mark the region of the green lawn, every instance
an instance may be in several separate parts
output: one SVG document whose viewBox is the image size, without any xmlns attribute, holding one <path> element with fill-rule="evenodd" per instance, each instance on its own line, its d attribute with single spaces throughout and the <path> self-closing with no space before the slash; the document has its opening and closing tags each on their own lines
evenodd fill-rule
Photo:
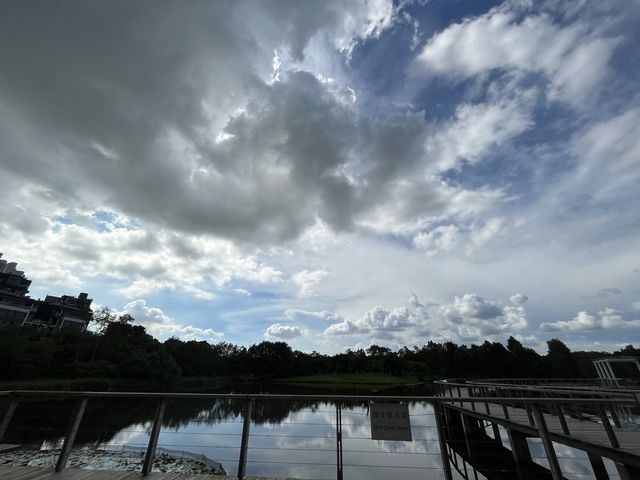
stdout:
<svg viewBox="0 0 640 480">
<path fill-rule="evenodd" d="M 386 386 L 403 385 L 417 383 L 418 379 L 413 376 L 395 376 L 382 373 L 356 373 L 354 374 L 331 374 L 290 377 L 277 380 L 280 383 L 289 383 L 311 385 L 323 385 L 327 384 L 336 385 L 356 385 L 379 386 Z"/>
</svg>

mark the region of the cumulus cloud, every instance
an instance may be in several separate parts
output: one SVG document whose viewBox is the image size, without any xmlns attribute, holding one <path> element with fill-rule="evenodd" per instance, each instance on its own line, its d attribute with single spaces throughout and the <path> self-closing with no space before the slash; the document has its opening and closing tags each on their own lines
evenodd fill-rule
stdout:
<svg viewBox="0 0 640 480">
<path fill-rule="evenodd" d="M 363 333 L 368 333 L 374 337 L 387 338 L 393 337 L 393 332 L 402 332 L 408 329 L 418 329 L 424 335 L 428 329 L 427 321 L 429 317 L 425 307 L 419 300 L 417 296 L 412 295 L 409 301 L 409 306 L 396 308 L 390 310 L 377 306 L 366 312 L 361 318 L 354 320 L 345 319 L 326 328 L 324 332 L 325 335 L 349 335 Z"/>
<path fill-rule="evenodd" d="M 289 325 L 282 325 L 278 323 L 273 324 L 266 329 L 265 335 L 282 339 L 290 339 L 302 335 L 302 331 L 297 326 Z"/>
<path fill-rule="evenodd" d="M 336 322 L 344 320 L 342 317 L 334 312 L 324 310 L 322 311 L 310 311 L 295 309 L 289 309 L 284 312 L 287 318 L 293 321 L 310 320 L 315 322 L 319 321 L 328 322 Z"/>
<path fill-rule="evenodd" d="M 425 251 L 430 256 L 434 255 L 441 251 L 448 251 L 455 247 L 460 240 L 460 228 L 455 225 L 441 225 L 428 232 L 421 232 L 413 238 L 413 244 L 417 249 Z"/>
<path fill-rule="evenodd" d="M 514 333 L 523 331 L 527 327 L 528 322 L 524 308 L 520 305 L 502 305 L 488 300 L 476 294 L 466 294 L 461 297 L 455 297 L 452 303 L 440 306 L 439 311 L 445 325 L 450 328 L 462 339 L 479 339 L 502 333 Z"/>
<path fill-rule="evenodd" d="M 143 325 L 148 333 L 161 341 L 174 336 L 183 340 L 194 340 L 214 342 L 218 341 L 223 337 L 222 333 L 217 332 L 210 328 L 201 328 L 190 325 L 182 324 L 177 322 L 168 316 L 159 308 L 147 306 L 146 301 L 142 299 L 140 299 L 127 303 L 118 314 L 129 314 L 134 317 L 136 325 Z"/>
<path fill-rule="evenodd" d="M 560 2 L 508 2 L 483 14 L 463 17 L 424 42 L 404 3 L 385 0 L 303 2 L 245 1 L 183 5 L 164 0 L 136 2 L 122 11 L 120 2 L 73 2 L 60 6 L 45 2 L 36 9 L 17 1 L 0 14 L 0 56 L 5 67 L 0 82 L 0 175 L 2 179 L 0 238 L 7 255 L 18 260 L 33 279 L 37 294 L 52 286 L 93 292 L 97 300 L 101 288 L 132 301 L 167 289 L 204 309 L 219 301 L 222 317 L 270 310 L 283 323 L 328 331 L 327 345 L 351 340 L 351 333 L 401 346 L 422 337 L 453 341 L 503 337 L 513 330 L 526 337 L 525 295 L 508 296 L 512 284 L 541 299 L 545 288 L 559 293 L 570 276 L 575 297 L 597 286 L 619 285 L 621 293 L 605 289 L 596 296 L 615 295 L 621 306 L 637 300 L 623 272 L 638 267 L 631 253 L 637 250 L 638 201 L 640 133 L 636 65 L 628 61 L 635 48 L 638 2 L 583 2 L 576 9 Z M 488 282 L 509 303 L 468 294 L 436 304 L 414 300 L 394 308 L 397 297 L 418 289 L 444 300 Z M 620 313 L 585 316 L 581 324 L 618 325 Z M 554 278 L 554 285 L 528 285 L 525 279 Z M 419 76 L 407 79 L 405 66 L 413 61 Z M 557 304 L 535 314 L 548 322 Z M 264 334 L 244 325 L 236 331 Z"/>
<path fill-rule="evenodd" d="M 595 90 L 608 74 L 608 64 L 619 39 L 599 35 L 586 25 L 577 21 L 568 25 L 557 24 L 552 15 L 544 13 L 522 17 L 509 2 L 485 14 L 470 18 L 450 26 L 431 37 L 416 59 L 416 65 L 426 74 L 445 75 L 463 79 L 494 70 L 511 70 L 527 73 L 538 73 L 544 75 L 549 81 L 548 93 L 550 98 L 568 102 L 576 106 Z"/>
<path fill-rule="evenodd" d="M 338 172 L 358 146 L 376 133 L 374 124 L 356 133 L 355 118 L 341 100 L 339 88 L 303 71 L 282 76 L 281 81 L 270 82 L 272 51 L 282 46 L 300 58 L 313 37 L 331 39 L 335 47 L 349 54 L 357 43 L 376 37 L 392 24 L 396 12 L 390 0 L 370 0 L 360 3 L 320 2 L 309 5 L 288 2 L 213 4 L 193 5 L 177 13 L 175 4 L 140 2 L 123 17 L 115 3 L 98 7 L 77 3 L 71 16 L 63 9 L 46 6 L 32 10 L 16 5 L 2 16 L 0 54 L 12 67 L 0 86 L 0 99 L 8 104 L 0 123 L 0 141 L 6 148 L 2 166 L 10 175 L 46 186 L 59 202 L 83 203 L 91 208 L 100 204 L 145 221 L 189 233 L 208 234 L 250 242 L 276 242 L 297 237 L 320 216 L 336 229 L 350 226 L 350 198 L 355 194 L 349 181 Z M 15 19 L 28 18 L 35 22 L 40 15 L 48 20 L 27 42 L 22 41 L 24 27 Z M 49 83 L 44 89 L 29 71 L 36 66 Z M 56 44 L 47 54 L 48 62 L 39 62 L 41 44 Z M 117 28 L 106 27 L 105 16 L 118 16 Z M 3 46 L 21 44 L 20 54 Z M 379 137 L 389 139 L 393 132 L 382 129 Z M 92 46 L 85 44 L 86 32 L 91 30 Z M 62 29 L 68 33 L 62 38 L 57 33 Z"/>
<path fill-rule="evenodd" d="M 476 248 L 480 248 L 490 242 L 499 235 L 505 222 L 505 219 L 500 217 L 493 217 L 485 221 L 484 224 L 478 225 L 473 225 L 470 236 L 472 246 Z"/>
<path fill-rule="evenodd" d="M 346 320 L 340 323 L 329 326 L 324 333 L 328 335 L 363 333 L 371 333 L 375 335 L 386 332 L 402 330 L 411 325 L 416 320 L 406 307 L 389 310 L 376 306 L 359 319 L 354 321 Z"/>
<path fill-rule="evenodd" d="M 510 300 L 513 305 L 520 306 L 527 302 L 528 300 L 528 296 L 520 293 L 517 293 L 510 297 Z"/>
<path fill-rule="evenodd" d="M 314 289 L 316 285 L 329 275 L 325 268 L 312 270 L 303 270 L 292 276 L 292 281 L 299 286 L 298 296 L 304 298 L 310 297 L 314 295 Z"/>
<path fill-rule="evenodd" d="M 476 294 L 466 294 L 461 297 L 456 297 L 450 304 L 441 304 L 430 302 L 423 304 L 416 295 L 412 295 L 407 306 L 389 310 L 378 306 L 370 310 L 362 317 L 356 320 L 346 319 L 331 325 L 323 332 L 327 335 L 345 335 L 364 334 L 388 340 L 402 340 L 410 342 L 418 342 L 417 337 L 429 336 L 436 339 L 460 341 L 476 341 L 496 335 L 515 334 L 524 331 L 529 323 L 522 305 L 504 305 L 490 301 Z M 526 298 L 521 293 L 513 297 Z"/>
<path fill-rule="evenodd" d="M 640 312 L 640 301 L 637 301 L 632 303 L 632 308 L 635 310 L 639 310 Z"/>
<path fill-rule="evenodd" d="M 438 128 L 427 141 L 427 151 L 429 155 L 437 158 L 435 165 L 438 170 L 446 170 L 450 168 L 458 168 L 463 161 L 472 164 L 477 163 L 491 151 L 530 128 L 533 124 L 533 116 L 531 111 L 534 104 L 533 92 L 529 91 L 520 92 L 517 88 L 519 95 L 512 97 L 506 97 L 503 92 L 486 102 L 474 104 L 466 103 L 458 106 L 453 117 Z"/>
<path fill-rule="evenodd" d="M 592 315 L 585 311 L 579 312 L 573 319 L 565 321 L 545 322 L 540 325 L 541 331 L 554 332 L 552 331 L 570 332 L 620 328 L 640 328 L 640 320 L 629 320 L 623 319 L 619 311 L 611 308 L 606 308 Z"/>
<path fill-rule="evenodd" d="M 66 285 L 80 290 L 86 282 L 98 276 L 116 281 L 114 288 L 126 297 L 135 298 L 153 291 L 165 289 L 186 292 L 198 298 L 211 299 L 235 280 L 257 285 L 273 285 L 282 281 L 283 273 L 271 266 L 260 262 L 255 255 L 247 254 L 227 241 L 203 236 L 188 236 L 164 230 L 152 229 L 131 225 L 126 218 L 118 217 L 117 226 L 111 223 L 114 219 L 108 212 L 80 214 L 72 215 L 77 223 L 69 223 L 63 218 L 50 218 L 51 228 L 39 236 L 38 242 L 27 248 L 20 249 L 20 261 L 27 270 L 29 277 L 45 284 Z M 17 246 L 29 242 L 21 231 L 13 229 L 3 238 Z M 97 218 L 109 219 L 109 225 Z"/>
</svg>

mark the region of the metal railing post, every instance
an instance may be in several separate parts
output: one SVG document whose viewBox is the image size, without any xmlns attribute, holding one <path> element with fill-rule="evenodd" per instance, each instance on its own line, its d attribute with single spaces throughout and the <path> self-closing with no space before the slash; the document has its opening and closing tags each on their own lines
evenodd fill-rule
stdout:
<svg viewBox="0 0 640 480">
<path fill-rule="evenodd" d="M 604 408 L 601 404 L 597 404 L 597 409 L 602 422 L 612 447 L 619 448 L 619 443 L 611 425 L 608 417 L 606 412 Z"/>
<path fill-rule="evenodd" d="M 59 472 L 65 468 L 68 458 L 72 448 L 84 414 L 88 400 L 87 398 L 82 398 L 78 403 L 73 417 L 68 427 L 65 437 L 63 447 L 59 456 L 54 471 Z"/>
<path fill-rule="evenodd" d="M 246 473 L 246 467 L 250 430 L 252 410 L 253 406 L 253 398 L 247 402 L 244 414 L 242 435 L 238 469 L 238 479 L 242 480 Z"/>
<path fill-rule="evenodd" d="M 570 432 L 564 414 L 564 412 L 562 404 L 557 404 L 556 407 L 556 411 L 562 430 L 565 435 L 570 435 Z"/>
<path fill-rule="evenodd" d="M 617 428 L 621 428 L 621 424 L 618 415 L 616 411 L 616 407 L 613 406 L 615 405 L 610 404 L 609 406 L 608 404 L 609 409 L 613 422 L 616 427 Z"/>
<path fill-rule="evenodd" d="M 336 406 L 336 456 L 337 480 L 343 480 L 343 461 L 342 428 L 342 408 L 339 402 Z"/>
<path fill-rule="evenodd" d="M 470 397 L 474 397 L 475 395 L 475 389 L 474 387 L 470 387 L 468 390 L 469 395 Z M 476 408 L 474 400 L 472 398 L 471 402 L 472 410 L 476 412 Z"/>
<path fill-rule="evenodd" d="M 607 471 L 601 456 L 588 452 L 587 452 L 590 463 L 595 476 L 596 480 L 609 480 L 610 478 Z"/>
<path fill-rule="evenodd" d="M 433 404 L 434 414 L 437 429 L 442 462 L 445 480 L 453 480 L 451 468 L 449 461 L 449 457 L 447 453 L 447 446 L 442 423 L 443 423 L 443 408 L 439 401 L 435 401 Z"/>
<path fill-rule="evenodd" d="M 561 469 L 554 449 L 544 417 L 539 405 L 535 404 L 532 407 L 534 417 L 538 432 L 542 441 L 549 464 L 553 480 L 563 480 Z"/>
<path fill-rule="evenodd" d="M 154 417 L 152 428 L 148 445 L 145 455 L 142 471 L 142 476 L 147 476 L 152 470 L 154 458 L 163 419 L 167 404 L 167 400 L 163 399 L 158 403 Z"/>
<path fill-rule="evenodd" d="M 8 406 L 1 424 L 0 425 L 0 441 L 4 440 L 5 434 L 16 410 L 19 403 L 19 397 L 11 397 Z"/>
</svg>

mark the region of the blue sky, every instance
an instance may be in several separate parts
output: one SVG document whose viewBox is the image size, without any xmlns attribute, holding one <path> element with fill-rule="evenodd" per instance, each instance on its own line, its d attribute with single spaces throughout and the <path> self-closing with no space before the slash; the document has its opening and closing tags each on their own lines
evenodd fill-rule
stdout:
<svg viewBox="0 0 640 480">
<path fill-rule="evenodd" d="M 399 348 L 432 340 L 465 343 L 506 340 L 510 335 L 543 352 L 547 338 L 560 338 L 574 348 L 614 350 L 640 339 L 640 108 L 638 40 L 640 1 L 432 1 L 274 2 L 95 2 L 5 3 L 0 9 L 0 162 L 4 196 L 0 197 L 0 250 L 33 280 L 31 295 L 90 293 L 96 304 L 131 314 L 155 336 L 252 344 L 264 339 L 288 341 L 294 348 L 332 352 L 378 344 Z"/>
</svg>

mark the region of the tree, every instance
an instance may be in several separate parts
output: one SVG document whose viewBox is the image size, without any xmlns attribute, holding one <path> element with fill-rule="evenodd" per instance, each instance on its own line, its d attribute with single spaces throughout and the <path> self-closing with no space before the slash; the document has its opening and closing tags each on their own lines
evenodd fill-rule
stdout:
<svg viewBox="0 0 640 480">
<path fill-rule="evenodd" d="M 98 310 L 93 313 L 91 319 L 91 323 L 96 326 L 94 328 L 98 334 L 103 334 L 106 329 L 110 323 L 116 321 L 117 317 L 114 310 L 111 309 L 107 306 L 103 306 Z"/>
<path fill-rule="evenodd" d="M 293 353 L 291 347 L 285 342 L 276 342 L 264 341 L 260 343 L 252 345 L 247 351 L 250 361 L 252 372 L 256 375 L 264 377 L 272 376 L 279 377 L 290 375 L 292 371 L 292 367 L 291 362 L 293 358 Z"/>
<path fill-rule="evenodd" d="M 580 376 L 579 370 L 575 359 L 572 357 L 570 349 L 561 341 L 557 339 L 552 339 L 547 341 L 548 349 L 548 353 L 546 359 L 547 370 L 551 377 L 560 378 L 571 378 Z"/>
</svg>

